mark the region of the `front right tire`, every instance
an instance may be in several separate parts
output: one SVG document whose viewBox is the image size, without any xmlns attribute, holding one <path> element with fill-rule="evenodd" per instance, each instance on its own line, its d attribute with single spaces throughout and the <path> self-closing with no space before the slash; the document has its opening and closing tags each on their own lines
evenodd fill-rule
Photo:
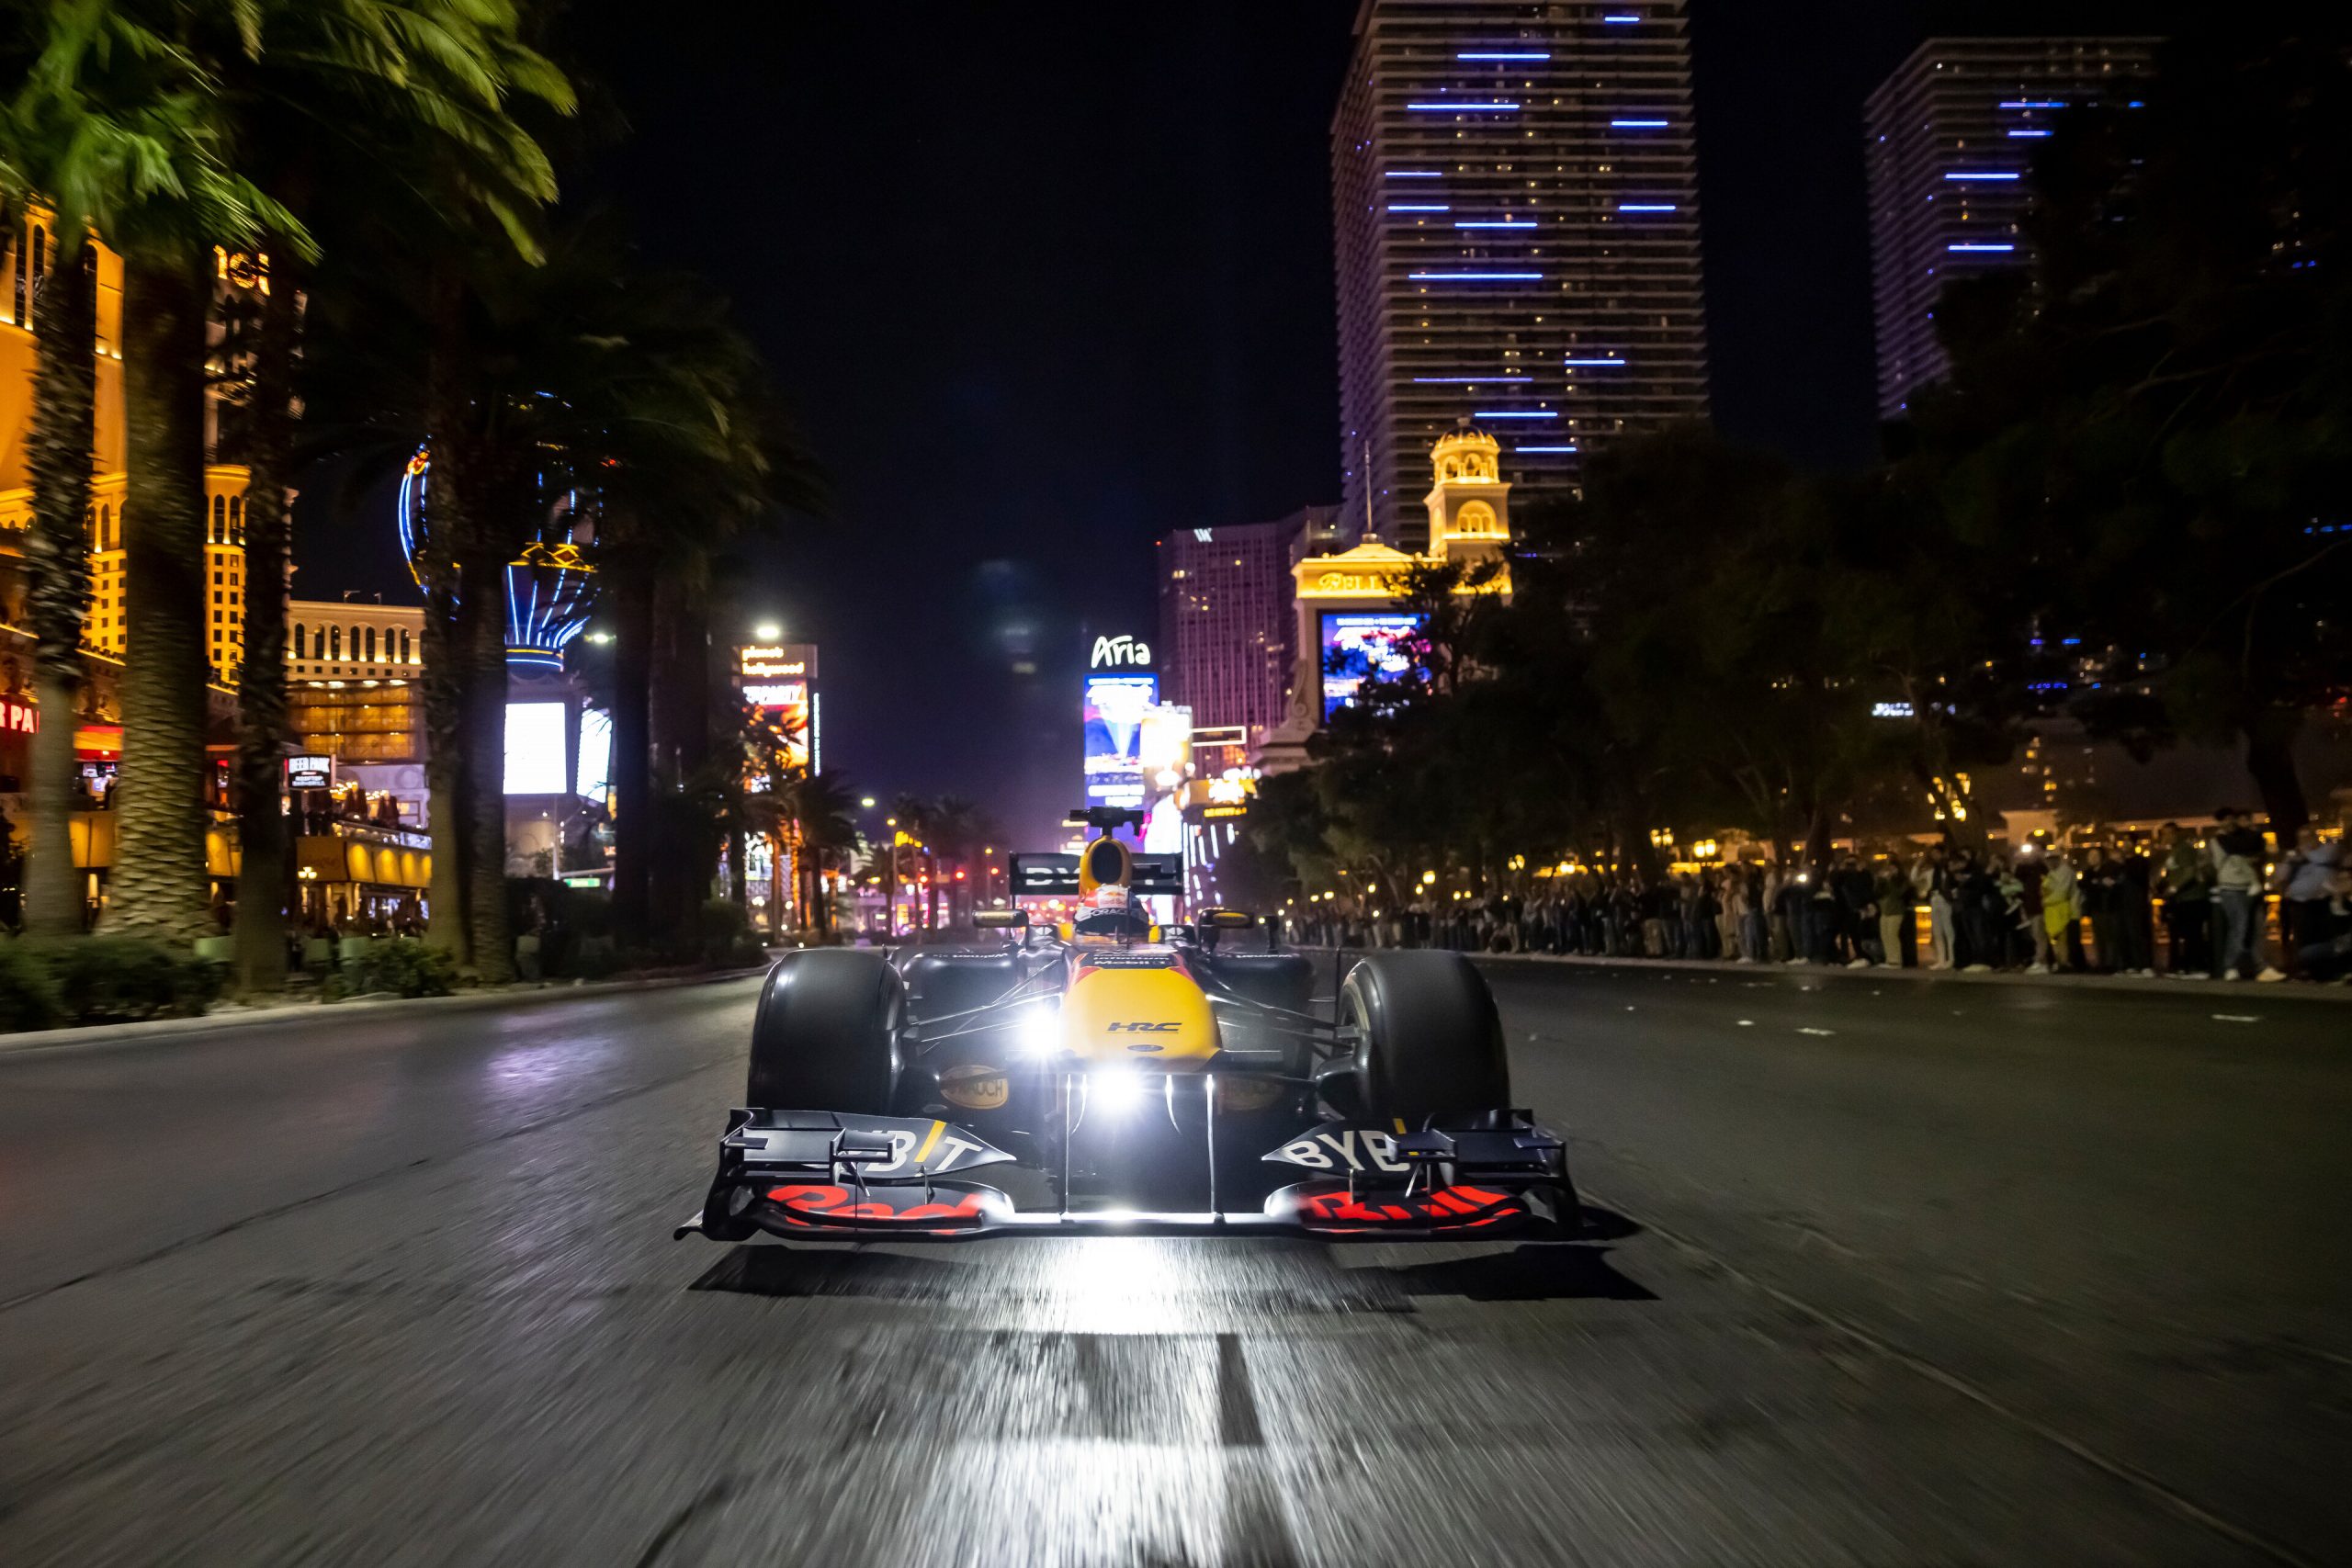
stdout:
<svg viewBox="0 0 2352 1568">
<path fill-rule="evenodd" d="M 1461 953 L 1441 951 L 1384 951 L 1367 954 L 1349 972 L 1340 990 L 1340 1021 L 1358 1032 L 1356 1085 L 1363 1111 L 1378 1122 L 1400 1120 L 1415 1130 L 1431 1120 L 1507 1109 L 1511 1104 L 1508 1060 L 1496 1004 L 1483 977 Z"/>
</svg>

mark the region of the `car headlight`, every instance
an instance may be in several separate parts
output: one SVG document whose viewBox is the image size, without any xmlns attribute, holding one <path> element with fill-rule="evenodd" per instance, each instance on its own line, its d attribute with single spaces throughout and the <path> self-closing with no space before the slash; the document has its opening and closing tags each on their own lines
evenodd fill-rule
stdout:
<svg viewBox="0 0 2352 1568">
<path fill-rule="evenodd" d="M 1135 1111 L 1143 1102 L 1146 1088 L 1143 1074 L 1131 1069 L 1113 1069 L 1087 1075 L 1087 1105 L 1110 1116 L 1124 1116 Z"/>
<path fill-rule="evenodd" d="M 1059 1054 L 1064 1045 L 1062 1021 L 1058 999 L 1049 999 L 1038 1003 L 1024 1012 L 1014 1027 L 1021 1055 L 1039 1060 L 1048 1059 Z"/>
</svg>

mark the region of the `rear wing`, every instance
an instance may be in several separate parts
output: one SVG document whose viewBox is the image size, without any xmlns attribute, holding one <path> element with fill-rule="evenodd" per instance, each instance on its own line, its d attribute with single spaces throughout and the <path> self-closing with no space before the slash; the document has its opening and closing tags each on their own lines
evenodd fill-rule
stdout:
<svg viewBox="0 0 2352 1568">
<path fill-rule="evenodd" d="M 1077 897 L 1080 891 L 1080 856 L 1067 853 L 1028 853 L 1010 856 L 1011 893 L 1015 897 Z M 1184 890 L 1182 861 L 1179 856 L 1133 854 L 1131 890 L 1139 895 L 1182 895 Z"/>
</svg>

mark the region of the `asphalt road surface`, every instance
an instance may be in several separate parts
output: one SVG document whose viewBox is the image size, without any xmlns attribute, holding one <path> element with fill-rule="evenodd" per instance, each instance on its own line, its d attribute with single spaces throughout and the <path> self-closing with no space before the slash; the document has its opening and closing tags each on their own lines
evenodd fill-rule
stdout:
<svg viewBox="0 0 2352 1568">
<path fill-rule="evenodd" d="M 2214 996 L 1497 965 L 1520 1097 L 1567 1131 L 1601 1239 L 1551 1249 L 1108 1240 L 804 1251 L 669 1240 L 706 1183 L 720 1116 L 740 1092 L 750 984 L 266 1028 L 177 1041 L 0 1055 L 0 1563 L 971 1564 L 2251 1564 L 2352 1562 L 2351 1009 L 2265 987 Z"/>
</svg>

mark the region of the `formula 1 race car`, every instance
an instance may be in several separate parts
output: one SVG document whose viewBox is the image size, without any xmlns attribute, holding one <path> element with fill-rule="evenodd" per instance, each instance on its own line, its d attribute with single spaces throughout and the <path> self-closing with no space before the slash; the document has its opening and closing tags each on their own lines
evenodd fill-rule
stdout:
<svg viewBox="0 0 2352 1568">
<path fill-rule="evenodd" d="M 762 1231 L 794 1239 L 956 1239 L 1005 1235 L 1298 1235 L 1363 1239 L 1568 1238 L 1579 1228 L 1562 1140 L 1510 1105 L 1508 1065 L 1496 1006 L 1482 976 L 1456 953 L 1386 951 L 1347 956 L 1328 1020 L 1316 1010 L 1317 959 L 1279 946 L 1274 921 L 1219 908 L 1163 931 L 1138 898 L 1181 886 L 1178 866 L 1131 852 L 1106 831 L 1080 854 L 1012 856 L 1014 894 L 1077 899 L 1075 919 L 1040 934 L 1018 908 L 981 912 L 989 943 L 958 950 L 808 949 L 785 955 L 766 976 L 755 1016 L 745 1108 L 731 1111 L 703 1210 L 675 1231 L 737 1242 Z M 1072 819 L 1112 830 L 1136 814 L 1098 807 Z"/>
</svg>

